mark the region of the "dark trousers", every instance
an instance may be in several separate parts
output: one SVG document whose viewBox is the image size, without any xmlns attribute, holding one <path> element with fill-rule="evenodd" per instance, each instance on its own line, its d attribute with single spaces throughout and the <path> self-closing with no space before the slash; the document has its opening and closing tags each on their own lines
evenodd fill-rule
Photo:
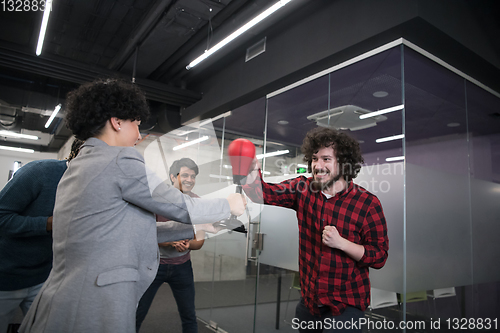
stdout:
<svg viewBox="0 0 500 333">
<path fill-rule="evenodd" d="M 305 305 L 303 299 L 301 298 L 296 308 L 295 318 L 292 321 L 292 327 L 299 330 L 300 333 L 308 332 L 309 333 L 318 333 L 341 332 L 350 333 L 361 332 L 362 330 L 359 324 L 359 319 L 364 317 L 364 312 L 354 307 L 348 306 L 342 314 L 338 316 L 333 316 L 330 307 L 326 306 L 320 308 L 321 314 L 319 317 L 311 314 Z"/>
<path fill-rule="evenodd" d="M 189 260 L 181 265 L 174 265 L 166 264 L 160 265 L 155 279 L 148 289 L 142 297 L 138 305 L 136 316 L 136 332 L 138 332 L 141 325 L 147 314 L 155 295 L 162 284 L 167 283 L 170 285 L 173 295 L 176 301 L 178 310 L 182 321 L 182 333 L 197 333 L 198 331 L 195 307 L 195 295 L 194 280 L 191 261 Z"/>
</svg>

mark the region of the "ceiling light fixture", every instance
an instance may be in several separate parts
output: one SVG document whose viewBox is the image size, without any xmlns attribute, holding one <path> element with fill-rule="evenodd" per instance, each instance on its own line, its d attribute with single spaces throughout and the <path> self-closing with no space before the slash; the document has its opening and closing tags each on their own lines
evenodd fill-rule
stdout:
<svg viewBox="0 0 500 333">
<path fill-rule="evenodd" d="M 280 0 L 272 6 L 257 16 L 241 27 L 217 44 L 211 48 L 207 50 L 200 56 L 187 65 L 185 69 L 189 70 L 194 67 L 201 62 L 226 45 L 239 36 L 272 14 L 279 9 L 286 5 L 286 4 L 292 0 Z"/>
<path fill-rule="evenodd" d="M 403 139 L 405 137 L 404 134 L 399 134 L 401 135 L 396 135 L 382 138 L 376 139 L 376 143 L 380 143 L 390 141 L 401 139 Z"/>
<path fill-rule="evenodd" d="M 45 7 L 41 26 L 40 31 L 37 47 L 36 52 L 36 56 L 40 56 L 42 49 L 43 44 L 46 31 L 50 14 L 50 13 L 52 9 L 52 0 L 47 0 L 45 3 Z"/>
<path fill-rule="evenodd" d="M 373 95 L 374 97 L 381 98 L 388 96 L 388 92 L 384 91 L 376 91 L 378 92 L 374 92 Z"/>
<path fill-rule="evenodd" d="M 182 149 L 184 148 L 195 144 L 209 139 L 209 136 L 204 136 L 199 138 L 183 144 L 173 147 L 174 152 L 176 150 Z"/>
<path fill-rule="evenodd" d="M 34 153 L 34 150 L 32 149 L 19 148 L 15 147 L 4 146 L 0 146 L 0 149 L 12 151 L 15 151 L 27 153 Z"/>
<path fill-rule="evenodd" d="M 54 110 L 45 125 L 45 128 L 48 128 L 63 105 L 59 104 L 54 108 Z"/>
<path fill-rule="evenodd" d="M 276 156 L 285 154 L 289 153 L 289 150 L 278 150 L 280 151 L 270 152 L 272 153 L 260 154 L 256 155 L 257 160 L 258 159 L 261 159 L 267 157 Z"/>
<path fill-rule="evenodd" d="M 214 178 L 228 180 L 232 180 L 233 178 L 234 177 L 221 175 L 209 174 L 209 177 Z"/>
<path fill-rule="evenodd" d="M 365 119 L 371 117 L 377 116 L 383 114 L 392 112 L 396 111 L 401 110 L 404 108 L 404 104 L 400 105 L 388 108 L 373 112 L 365 114 L 359 116 L 360 119 Z"/>
<path fill-rule="evenodd" d="M 212 118 L 208 118 L 198 123 L 196 123 L 190 124 L 182 128 L 187 128 L 191 126 L 195 129 L 181 131 L 177 129 L 170 132 L 170 133 L 174 135 L 183 136 L 190 133 L 198 131 L 198 129 L 202 128 L 202 127 L 219 119 L 228 117 L 232 115 L 232 111 L 227 111 L 229 112 L 224 113 Z"/>
<path fill-rule="evenodd" d="M 1 130 L 0 131 L 0 136 L 10 137 L 15 138 L 27 139 L 34 140 L 39 140 L 40 138 L 38 136 L 25 134 L 18 133 L 9 131 Z"/>
<path fill-rule="evenodd" d="M 17 170 L 19 170 L 22 166 L 22 162 L 18 161 L 15 161 L 14 163 L 13 170 L 13 174 L 17 172 Z"/>
<path fill-rule="evenodd" d="M 403 160 L 406 158 L 403 156 L 398 156 L 396 157 L 392 157 L 386 158 L 386 162 L 397 161 Z"/>
<path fill-rule="evenodd" d="M 200 122 L 198 126 L 201 127 L 209 123 L 212 123 L 217 120 L 221 118 L 223 118 L 228 117 L 232 115 L 232 111 L 227 111 L 229 112 L 224 113 L 212 118 L 209 118 L 201 122 Z"/>
<path fill-rule="evenodd" d="M 387 120 L 387 117 L 383 116 L 379 116 L 368 119 L 361 119 L 360 116 L 372 113 L 372 111 L 353 105 L 343 105 L 308 116 L 307 119 L 315 121 L 318 126 L 337 129 L 338 130 L 344 130 L 357 131 L 372 127 L 377 126 L 377 123 Z"/>
</svg>

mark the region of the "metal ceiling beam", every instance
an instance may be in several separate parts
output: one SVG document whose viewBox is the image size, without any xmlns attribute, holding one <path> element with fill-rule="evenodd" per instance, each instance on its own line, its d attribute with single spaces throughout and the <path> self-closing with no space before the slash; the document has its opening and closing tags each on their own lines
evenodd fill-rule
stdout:
<svg viewBox="0 0 500 333">
<path fill-rule="evenodd" d="M 107 77 L 121 78 L 128 80 L 131 78 L 118 72 L 112 71 L 105 68 L 99 68 L 94 66 L 90 66 L 60 58 L 46 56 L 42 58 L 38 57 L 18 51 L 4 48 L 0 46 L 0 66 L 2 66 L 14 69 L 80 84 L 93 81 L 98 78 Z M 174 87 L 161 83 L 146 79 L 137 79 L 138 84 L 146 94 L 147 98 L 156 101 L 176 106 L 185 107 L 190 105 L 200 100 L 202 96 L 198 93 L 187 90 Z"/>
<path fill-rule="evenodd" d="M 180 71 L 184 71 L 187 63 L 184 59 L 191 50 L 207 39 L 207 32 L 204 28 L 198 30 L 195 34 L 170 57 L 153 72 L 148 78 L 154 80 L 160 80 L 166 78 L 168 79 L 177 75 Z M 225 21 L 229 19 L 245 5 L 250 1 L 248 0 L 232 0 L 228 5 L 221 10 L 218 14 L 214 16 L 211 22 L 213 30 L 222 25 Z"/>
<path fill-rule="evenodd" d="M 136 29 L 131 35 L 126 44 L 122 46 L 110 63 L 107 68 L 111 70 L 120 70 L 136 49 L 145 39 L 156 25 L 167 7 L 173 6 L 178 0 L 173 1 L 171 0 L 158 0 L 152 7 L 141 22 Z"/>
</svg>

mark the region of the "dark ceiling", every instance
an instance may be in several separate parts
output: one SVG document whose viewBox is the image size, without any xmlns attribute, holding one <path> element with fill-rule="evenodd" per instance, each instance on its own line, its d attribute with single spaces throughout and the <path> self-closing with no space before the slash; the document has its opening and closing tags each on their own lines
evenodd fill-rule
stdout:
<svg viewBox="0 0 500 333">
<path fill-rule="evenodd" d="M 243 23 L 276 2 L 272 0 L 75 0 L 66 1 L 55 0 L 50 18 L 41 56 L 37 57 L 35 53 L 43 12 L 24 7 L 12 6 L 5 2 L 6 8 L 0 12 L 0 126 L 5 129 L 37 135 L 43 139 L 35 142 L 22 139 L 5 138 L 3 145 L 32 148 L 38 151 L 57 151 L 67 140 L 71 134 L 66 128 L 63 121 L 64 109 L 48 129 L 43 128 L 55 106 L 60 103 L 64 104 L 65 95 L 82 83 L 105 77 L 119 77 L 129 80 L 133 79 L 146 92 L 152 111 L 152 117 L 143 127 L 143 131 L 166 132 L 180 125 L 180 110 L 203 98 L 200 92 L 190 90 L 190 80 L 203 80 L 203 74 L 200 70 L 194 75 L 186 70 L 185 66 L 200 54 L 204 48 L 213 46 L 217 40 L 213 38 L 215 29 L 224 30 Z M 271 20 L 279 20 L 281 14 L 277 13 Z M 233 48 L 240 44 L 234 43 Z"/>
<path fill-rule="evenodd" d="M 38 151 L 57 151 L 71 135 L 64 125 L 64 110 L 47 130 L 44 125 L 55 105 L 63 103 L 67 93 L 82 83 L 101 77 L 121 77 L 129 80 L 133 78 L 147 94 L 153 115 L 142 127 L 143 132 L 164 133 L 180 126 L 180 112 L 203 98 L 203 94 L 195 88 L 232 62 L 235 54 L 242 54 L 272 24 L 284 30 L 308 12 L 319 11 L 334 0 L 296 0 L 282 13 L 277 14 L 220 53 L 225 57 L 214 65 L 187 71 L 184 67 L 206 49 L 278 0 L 55 0 L 42 53 L 38 58 L 35 51 L 42 14 L 38 11 L 0 11 L 0 126 L 7 129 L 38 135 L 43 139 L 34 144 L 25 140 L 4 139 L 4 145 L 32 148 Z M 306 131 L 317 125 L 306 116 L 343 105 L 356 105 L 370 111 L 401 104 L 401 55 L 399 51 L 389 50 L 270 99 L 267 106 L 269 113 L 267 133 L 269 140 L 299 147 Z M 446 127 L 451 121 L 464 124 L 463 81 L 431 61 L 423 61 L 411 52 L 406 52 L 405 88 L 407 108 L 407 143 L 447 135 L 458 135 L 466 132 L 465 127 Z M 226 118 L 225 130 L 262 139 L 266 102 L 262 97 L 267 91 L 233 109 L 233 116 Z M 478 135 L 498 134 L 498 102 L 473 89 L 469 89 L 470 102 L 467 117 L 469 127 Z M 476 18 L 485 40 L 498 58 L 500 54 L 498 10 L 492 1 L 461 1 L 467 5 L 464 10 Z M 379 145 L 372 143 L 376 137 L 401 133 L 402 120 L 393 114 L 380 126 L 350 133 L 363 142 L 362 148 L 368 152 L 402 146 L 396 142 Z M 457 55 L 451 55 L 457 65 L 479 64 L 469 59 L 470 50 L 459 55 L 455 43 L 447 46 Z M 387 98 L 374 98 L 373 93 L 382 90 L 389 92 Z M 310 37 L 324 38 L 319 31 L 303 31 Z M 419 29 L 408 29 L 417 41 Z M 245 83 L 237 81 L 239 73 L 230 73 L 239 86 Z M 347 59 L 359 54 L 353 49 Z M 312 73 L 297 73 L 299 79 Z M 220 119 L 213 126 L 223 127 Z M 303 60 L 285 57 L 290 62 Z M 279 124 L 280 119 L 288 121 L 286 125 Z M 381 45 L 375 36 L 374 45 Z M 489 82 L 499 82 L 494 76 Z M 421 5 L 426 1 L 412 1 Z M 424 30 L 424 40 L 429 40 Z"/>
</svg>

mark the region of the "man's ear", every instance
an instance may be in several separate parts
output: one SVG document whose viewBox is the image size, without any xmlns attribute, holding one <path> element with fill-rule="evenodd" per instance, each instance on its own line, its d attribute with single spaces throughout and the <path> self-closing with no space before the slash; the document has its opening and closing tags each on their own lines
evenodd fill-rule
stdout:
<svg viewBox="0 0 500 333">
<path fill-rule="evenodd" d="M 173 185 L 177 179 L 177 177 L 176 177 L 172 174 L 169 175 L 172 185 Z"/>
</svg>

